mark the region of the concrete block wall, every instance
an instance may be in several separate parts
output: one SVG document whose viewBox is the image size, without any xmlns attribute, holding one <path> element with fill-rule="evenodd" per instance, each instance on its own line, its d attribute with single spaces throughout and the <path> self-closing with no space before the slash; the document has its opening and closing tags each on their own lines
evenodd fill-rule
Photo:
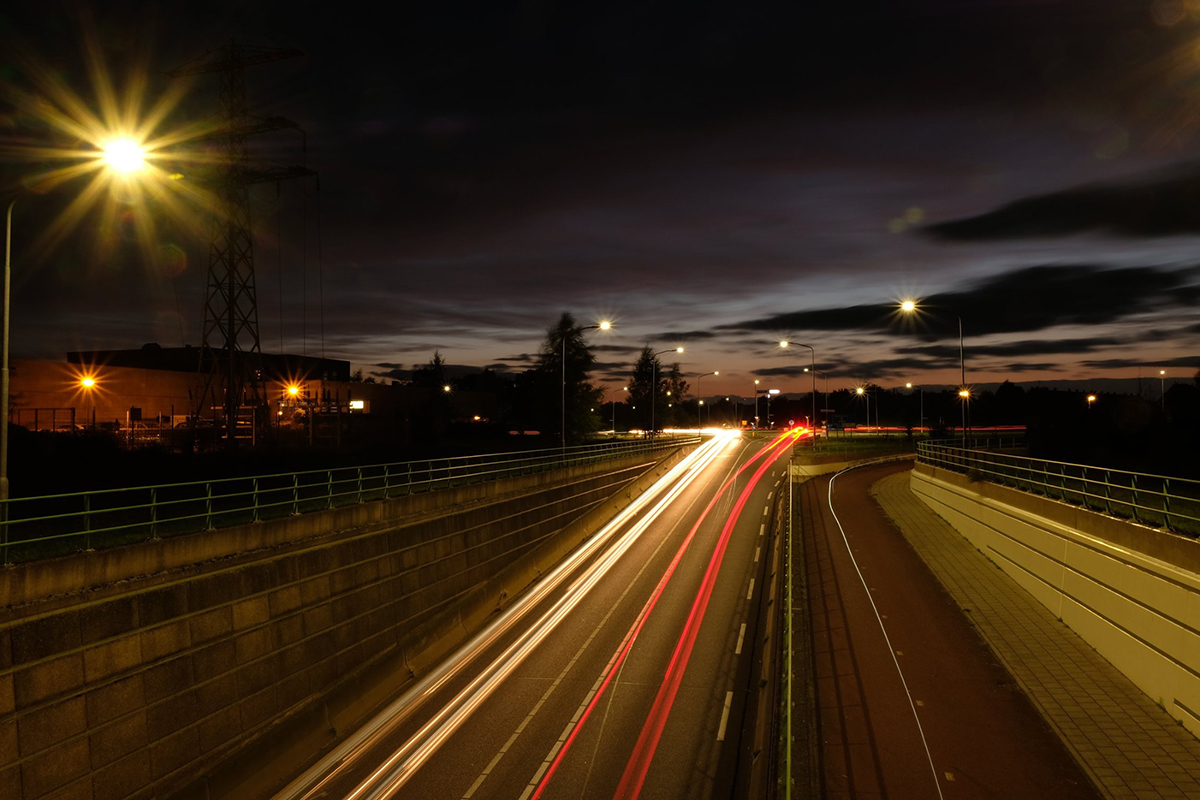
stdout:
<svg viewBox="0 0 1200 800">
<path fill-rule="evenodd" d="M 602 516 L 615 497 L 659 463 L 646 456 L 589 467 L 292 518 L 5 569 L 0 578 L 0 696 L 0 798 L 155 798 L 180 793 L 250 797 L 278 779 L 269 760 L 255 760 L 255 785 L 240 777 L 215 786 L 202 777 L 252 743 L 267 743 L 274 756 L 310 752 L 332 741 L 465 634 L 469 613 L 476 624 L 541 569 L 521 562 L 532 553 L 554 551 L 556 539 L 591 516 Z M 476 608 L 463 612 L 463 601 L 474 596 Z"/>
<path fill-rule="evenodd" d="M 964 475 L 917 464 L 911 482 L 913 492 L 1157 702 L 1196 735 L 1200 737 L 1200 541 L 1110 517 L 1075 506 L 990 483 L 969 481 Z"/>
</svg>

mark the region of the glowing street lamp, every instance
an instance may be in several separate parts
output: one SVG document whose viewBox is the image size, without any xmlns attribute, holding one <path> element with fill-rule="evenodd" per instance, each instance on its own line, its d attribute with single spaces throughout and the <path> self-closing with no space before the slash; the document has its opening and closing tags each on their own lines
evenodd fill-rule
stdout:
<svg viewBox="0 0 1200 800">
<path fill-rule="evenodd" d="M 110 141 L 102 146 L 102 160 L 108 168 L 122 174 L 128 174 L 140 170 L 146 166 L 146 151 L 140 143 L 132 139 L 126 138 L 119 138 Z"/>
<path fill-rule="evenodd" d="M 918 430 L 922 429 L 924 426 L 923 403 L 923 387 L 916 387 L 919 393 L 920 405 L 920 410 Z M 911 391 L 915 387 L 911 382 L 907 382 L 905 387 Z"/>
<path fill-rule="evenodd" d="M 1160 397 L 1161 409 L 1165 414 L 1165 369 L 1159 369 L 1160 379 Z"/>
<path fill-rule="evenodd" d="M 870 401 L 870 395 L 863 386 L 858 386 L 855 390 L 856 395 L 864 397 L 866 404 L 866 416 L 868 433 L 870 428 L 870 415 L 869 411 Z"/>
<path fill-rule="evenodd" d="M 812 346 L 801 343 L 792 343 L 784 339 L 780 343 L 780 348 L 786 348 L 792 344 L 810 349 L 811 363 L 811 370 L 808 368 L 804 369 L 811 372 L 812 412 L 812 425 L 813 429 L 811 432 L 814 443 L 816 439 L 817 411 L 815 385 L 816 370 L 815 369 L 815 350 Z"/>
<path fill-rule="evenodd" d="M 0 329 L 2 344 L 0 348 L 0 504 L 9 498 L 8 459 L 9 376 L 11 256 L 12 224 L 13 211 L 18 198 L 12 198 L 8 204 L 6 214 L 6 229 L 4 263 L 2 318 Z M 126 139 L 110 153 L 107 147 L 101 152 L 100 160 L 113 172 L 128 173 L 136 169 L 133 163 L 144 163 L 146 154 L 140 145 Z M 7 513 L 6 506 L 0 513 L 0 522 Z"/>
<path fill-rule="evenodd" d="M 650 425 L 651 436 L 655 431 L 655 411 L 657 392 L 657 378 L 656 374 L 657 362 L 657 356 L 669 353 L 684 353 L 684 348 L 681 346 L 675 348 L 654 353 L 652 360 L 652 368 L 651 401 L 651 427 Z"/>
<path fill-rule="evenodd" d="M 706 373 L 696 376 L 696 393 L 698 401 L 698 408 L 697 412 L 698 420 L 698 431 L 704 426 L 701 417 L 703 404 L 703 400 L 700 391 L 700 382 L 701 378 L 710 375 L 716 376 L 720 374 L 719 371 Z"/>
<path fill-rule="evenodd" d="M 959 395 L 962 400 L 962 434 L 963 446 L 965 447 L 967 432 L 967 403 L 970 398 L 970 392 L 965 379 L 965 368 L 963 326 L 962 317 L 956 314 L 951 314 L 958 320 L 958 327 L 960 351 L 960 386 Z M 901 311 L 905 313 L 915 313 L 919 310 L 917 303 L 911 299 L 902 301 L 899 306 Z"/>
</svg>

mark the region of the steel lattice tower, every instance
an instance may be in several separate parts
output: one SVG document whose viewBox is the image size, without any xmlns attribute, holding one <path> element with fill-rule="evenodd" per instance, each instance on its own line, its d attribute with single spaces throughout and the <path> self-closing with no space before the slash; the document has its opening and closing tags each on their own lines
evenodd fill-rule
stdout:
<svg viewBox="0 0 1200 800">
<path fill-rule="evenodd" d="M 265 395 L 261 374 L 261 357 L 249 197 L 249 187 L 255 183 L 272 182 L 316 174 L 301 166 L 262 165 L 251 161 L 246 139 L 257 134 L 298 127 L 293 121 L 277 117 L 259 117 L 249 113 L 246 95 L 245 68 L 303 55 L 299 50 L 248 46 L 233 41 L 169 73 L 173 77 L 211 73 L 220 74 L 219 120 L 215 131 L 204 138 L 214 146 L 215 174 L 208 180 L 216 205 L 209 253 L 200 370 L 206 374 L 205 386 L 196 404 L 196 419 L 211 405 L 219 403 L 223 413 L 223 437 L 231 444 L 238 438 L 239 422 L 249 411 L 253 416 L 250 430 L 258 430 L 265 420 Z"/>
</svg>

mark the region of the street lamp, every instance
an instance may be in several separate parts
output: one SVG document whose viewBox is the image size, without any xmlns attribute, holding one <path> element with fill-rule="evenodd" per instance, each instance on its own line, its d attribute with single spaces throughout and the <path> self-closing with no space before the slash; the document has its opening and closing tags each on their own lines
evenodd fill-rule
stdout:
<svg viewBox="0 0 1200 800">
<path fill-rule="evenodd" d="M 760 383 L 759 379 L 754 379 L 754 386 L 755 407 L 754 416 L 754 427 L 756 431 L 759 427 L 758 398 L 759 392 L 758 387 Z"/>
<path fill-rule="evenodd" d="M 81 377 L 79 383 L 85 394 L 91 401 L 92 405 L 91 422 L 90 426 L 93 431 L 95 428 L 96 412 L 95 399 L 93 391 L 97 385 L 97 381 L 93 375 L 88 374 Z"/>
<path fill-rule="evenodd" d="M 828 387 L 828 373 L 824 371 L 812 369 L 813 374 L 821 374 L 825 382 L 825 389 L 824 393 L 825 397 L 825 401 L 828 405 L 829 397 L 830 397 Z M 832 408 L 820 409 L 827 414 L 833 412 Z M 810 368 L 805 368 L 806 373 Z M 826 419 L 826 423 L 828 426 L 828 419 Z"/>
<path fill-rule="evenodd" d="M 594 329 L 607 330 L 611 329 L 611 323 L 606 320 L 593 325 L 577 327 L 568 332 L 564 331 L 562 338 L 562 386 L 561 409 L 561 445 L 565 450 L 566 442 L 565 412 L 566 396 L 566 345 L 569 333 L 577 333 L 581 334 L 585 331 Z"/>
<path fill-rule="evenodd" d="M 18 198 L 14 197 L 7 205 L 3 287 L 3 318 L 0 331 L 3 341 L 0 347 L 0 505 L 4 506 L 0 513 L 0 520 L 5 519 L 7 512 L 5 502 L 9 497 L 8 460 L 10 317 L 11 257 L 12 223 L 13 211 Z M 108 169 L 116 173 L 127 174 L 138 170 L 144 165 L 146 153 L 140 144 L 129 139 L 117 139 L 101 147 L 99 159 Z"/>
<path fill-rule="evenodd" d="M 1160 396 L 1161 410 L 1165 413 L 1165 369 L 1159 369 L 1160 379 Z M 7 275 L 6 277 L 6 287 L 7 285 Z"/>
<path fill-rule="evenodd" d="M 856 395 L 864 397 L 866 402 L 866 410 L 867 430 L 870 431 L 870 414 L 869 409 L 870 401 L 869 394 L 863 386 L 858 386 L 855 391 Z"/>
<path fill-rule="evenodd" d="M 811 362 L 811 378 L 812 383 L 811 387 L 812 397 L 812 426 L 813 424 L 812 436 L 815 443 L 815 430 L 817 423 L 817 413 L 815 383 L 816 372 L 815 367 L 815 350 L 812 346 L 801 343 L 793 343 L 783 339 L 780 343 L 780 348 L 786 348 L 792 344 L 810 349 Z M 804 371 L 810 371 L 808 368 Z"/>
<path fill-rule="evenodd" d="M 697 413 L 698 419 L 698 434 L 703 425 L 701 414 L 702 414 L 703 400 L 700 391 L 700 382 L 701 378 L 710 375 L 716 376 L 720 374 L 718 370 L 696 376 L 696 393 L 698 401 L 698 409 Z"/>
<path fill-rule="evenodd" d="M 681 346 L 675 348 L 654 353 L 651 361 L 652 365 L 651 402 L 651 421 L 650 432 L 652 436 L 655 431 L 655 410 L 657 395 L 657 379 L 656 375 L 657 361 L 657 356 L 669 353 L 684 353 L 684 348 Z"/>
<path fill-rule="evenodd" d="M 918 431 L 924 427 L 923 402 L 923 387 L 916 387 L 919 393 L 920 407 L 920 414 L 919 418 Z M 907 382 L 905 387 L 911 391 L 914 387 L 911 382 Z"/>
<path fill-rule="evenodd" d="M 967 403 L 970 398 L 970 392 L 965 380 L 965 368 L 963 326 L 962 317 L 956 314 L 952 314 L 958 322 L 958 328 L 960 351 L 960 386 L 959 395 L 962 400 L 962 437 L 965 448 L 967 432 Z M 905 313 L 915 313 L 919 308 L 914 300 L 905 300 L 900 305 L 901 311 Z"/>
<path fill-rule="evenodd" d="M 771 427 L 771 423 L 770 402 L 771 396 L 781 393 L 779 389 L 770 389 L 766 391 L 767 425 L 768 431 Z"/>
</svg>

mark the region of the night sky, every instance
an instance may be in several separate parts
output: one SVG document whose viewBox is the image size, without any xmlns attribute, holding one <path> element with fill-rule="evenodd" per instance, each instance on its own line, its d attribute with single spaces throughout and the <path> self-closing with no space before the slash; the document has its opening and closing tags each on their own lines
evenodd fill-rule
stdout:
<svg viewBox="0 0 1200 800">
<path fill-rule="evenodd" d="M 164 73 L 227 41 L 300 49 L 305 55 L 249 71 L 249 101 L 260 114 L 290 117 L 305 130 L 261 137 L 256 156 L 310 167 L 320 178 L 254 188 L 261 347 L 347 359 L 378 378 L 402 377 L 438 350 L 451 365 L 519 372 L 534 363 L 546 328 L 567 310 L 583 325 L 611 317 L 613 332 L 590 331 L 605 387 L 620 386 L 642 346 L 687 348 L 679 360 L 685 375 L 721 371 L 703 382 L 705 393 L 750 394 L 755 376 L 783 390 L 808 390 L 809 350 L 776 346 L 781 338 L 811 344 L 834 389 L 869 380 L 885 386 L 958 383 L 958 316 L 964 324 L 969 382 L 1020 382 L 1196 374 L 1200 357 L 1200 4 L 1178 0 L 910 0 L 904 3 L 487 1 L 395 4 L 395 19 L 350 3 L 297 13 L 293 3 L 187 3 L 188 12 L 129 2 L 89 6 L 51 2 L 0 13 L 0 120 L 6 185 L 50 168 L 44 147 L 81 147 L 36 100 L 63 106 L 51 86 L 68 86 L 94 114 L 102 106 L 97 73 L 106 72 L 119 98 L 137 92 L 143 115 L 171 90 L 177 94 L 151 136 L 178 131 L 216 109 L 216 77 L 173 83 Z M 38 237 L 88 185 L 85 177 L 19 202 L 14 220 L 13 355 L 61 360 L 66 351 L 199 343 L 208 237 L 205 211 L 186 207 L 189 140 L 163 147 L 153 164 L 176 175 L 175 197 L 142 204 L 104 193 L 87 214 L 48 241 Z M 894 305 L 907 296 L 923 301 L 920 320 L 898 317 Z"/>
</svg>

